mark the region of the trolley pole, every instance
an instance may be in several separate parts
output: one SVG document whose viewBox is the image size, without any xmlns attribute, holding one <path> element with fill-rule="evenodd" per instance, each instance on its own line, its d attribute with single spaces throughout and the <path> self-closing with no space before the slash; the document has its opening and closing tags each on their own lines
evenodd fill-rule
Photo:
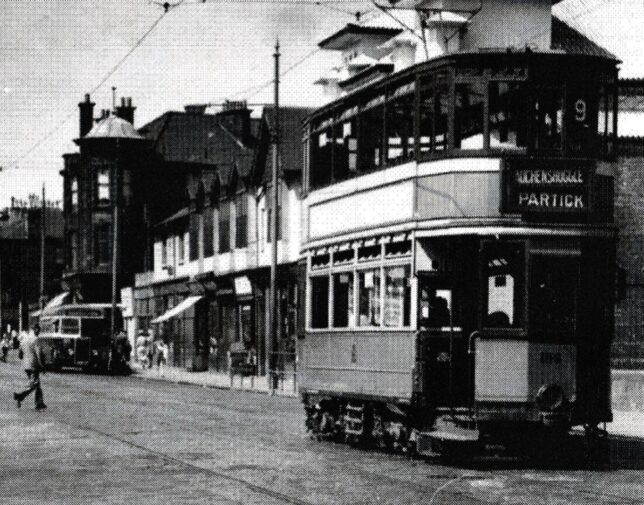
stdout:
<svg viewBox="0 0 644 505">
<path fill-rule="evenodd" d="M 39 307 L 42 312 L 44 307 L 45 297 L 45 267 L 46 227 L 46 198 L 45 185 L 43 182 L 42 191 L 41 214 L 40 241 L 41 239 L 40 248 L 40 296 Z"/>
<path fill-rule="evenodd" d="M 278 211 L 279 197 L 278 192 L 279 146 L 280 125 L 279 120 L 279 65 L 280 51 L 279 40 L 276 40 L 274 57 L 275 62 L 274 79 L 274 129 L 272 137 L 273 150 L 272 155 L 272 192 L 270 196 L 272 201 L 271 224 L 271 253 L 269 317 L 269 335 L 266 360 L 267 364 L 267 374 L 269 391 L 273 394 L 277 386 L 277 374 L 275 369 L 277 364 L 276 353 L 278 349 L 277 292 L 277 261 L 278 247 L 277 243 L 278 221 Z"/>
</svg>

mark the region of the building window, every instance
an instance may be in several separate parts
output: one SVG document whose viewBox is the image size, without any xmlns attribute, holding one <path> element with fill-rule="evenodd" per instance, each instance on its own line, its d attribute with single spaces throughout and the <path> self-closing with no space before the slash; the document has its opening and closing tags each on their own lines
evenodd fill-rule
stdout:
<svg viewBox="0 0 644 505">
<path fill-rule="evenodd" d="M 95 261 L 98 265 L 110 263 L 110 252 L 111 239 L 110 235 L 111 227 L 108 223 L 99 224 L 95 231 Z"/>
<path fill-rule="evenodd" d="M 483 82 L 475 82 L 473 83 L 467 83 L 457 84 L 455 88 L 454 134 L 454 147 L 465 150 L 484 149 L 484 115 L 485 89 Z"/>
<path fill-rule="evenodd" d="M 203 239 L 204 241 L 204 257 L 209 257 L 214 255 L 214 210 L 209 207 L 205 208 L 203 213 L 204 229 Z"/>
<path fill-rule="evenodd" d="M 235 244 L 236 248 L 245 248 L 248 244 L 248 229 L 247 225 L 248 217 L 248 197 L 246 193 L 238 194 L 235 201 L 236 211 L 236 221 Z"/>
<path fill-rule="evenodd" d="M 71 208 L 72 212 L 73 212 L 77 211 L 78 207 L 78 179 L 74 177 L 71 181 Z"/>
<path fill-rule="evenodd" d="M 359 303 L 358 326 L 381 326 L 381 281 L 380 268 L 376 268 L 358 272 L 359 286 Z"/>
<path fill-rule="evenodd" d="M 166 239 L 162 239 L 160 243 L 161 251 L 161 265 L 162 267 L 166 266 L 168 262 L 168 258 L 166 244 Z"/>
<path fill-rule="evenodd" d="M 329 307 L 328 303 L 329 297 L 329 276 L 324 276 L 320 277 L 311 277 L 311 328 L 328 328 L 329 324 Z"/>
<path fill-rule="evenodd" d="M 72 270 L 78 269 L 78 262 L 79 254 L 78 256 L 79 243 L 79 239 L 78 232 L 71 232 L 69 236 L 70 246 L 70 266 Z"/>
<path fill-rule="evenodd" d="M 111 196 L 110 187 L 110 172 L 109 168 L 105 167 L 99 167 L 97 174 L 97 193 L 99 202 L 109 202 Z"/>
<path fill-rule="evenodd" d="M 219 244 L 218 253 L 230 252 L 230 208 L 231 202 L 227 201 L 223 201 L 220 205 L 219 210 L 219 218 L 218 222 L 219 234 Z"/>
<path fill-rule="evenodd" d="M 184 247 L 185 249 L 184 240 L 184 236 L 183 234 L 179 234 L 177 238 L 177 256 L 178 264 L 183 264 L 185 260 L 185 252 Z"/>
</svg>

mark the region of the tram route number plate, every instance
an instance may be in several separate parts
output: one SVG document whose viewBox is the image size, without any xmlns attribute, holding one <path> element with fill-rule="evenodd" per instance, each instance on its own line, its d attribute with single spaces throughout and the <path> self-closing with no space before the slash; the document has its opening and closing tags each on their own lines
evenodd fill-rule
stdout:
<svg viewBox="0 0 644 505">
<path fill-rule="evenodd" d="M 566 213 L 585 214 L 591 210 L 590 187 L 590 181 L 592 174 L 592 166 L 590 162 L 555 159 L 516 159 L 506 159 L 502 180 L 502 212 L 515 213 Z"/>
</svg>

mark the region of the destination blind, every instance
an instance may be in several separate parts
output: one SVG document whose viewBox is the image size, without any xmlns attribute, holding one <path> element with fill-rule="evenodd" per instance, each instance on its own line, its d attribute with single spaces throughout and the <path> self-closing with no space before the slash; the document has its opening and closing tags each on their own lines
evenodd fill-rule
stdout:
<svg viewBox="0 0 644 505">
<path fill-rule="evenodd" d="M 588 163 L 570 168 L 568 160 L 517 160 L 506 161 L 506 168 L 504 172 L 504 194 L 503 211 L 515 213 L 586 213 L 590 210 L 590 196 L 589 192 L 591 171 Z"/>
</svg>

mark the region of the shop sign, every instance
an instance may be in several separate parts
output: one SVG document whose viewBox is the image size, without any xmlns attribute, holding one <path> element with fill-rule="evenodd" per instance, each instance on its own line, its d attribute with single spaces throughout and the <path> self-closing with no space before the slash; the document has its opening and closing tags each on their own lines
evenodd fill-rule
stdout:
<svg viewBox="0 0 644 505">
<path fill-rule="evenodd" d="M 590 194 L 590 179 L 592 175 L 592 162 L 555 159 L 507 159 L 503 175 L 502 211 L 509 213 L 540 213 L 584 214 L 589 212 L 591 207 Z"/>
</svg>

